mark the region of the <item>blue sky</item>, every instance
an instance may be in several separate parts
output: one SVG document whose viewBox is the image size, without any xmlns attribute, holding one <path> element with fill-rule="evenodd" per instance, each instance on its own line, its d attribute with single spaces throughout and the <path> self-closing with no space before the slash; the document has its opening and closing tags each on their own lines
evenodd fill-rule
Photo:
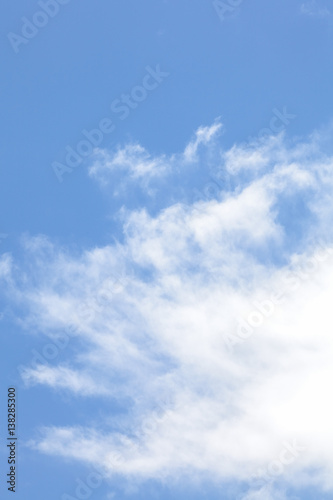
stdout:
<svg viewBox="0 0 333 500">
<path fill-rule="evenodd" d="M 329 0 L 240 1 L 156 0 L 112 2 L 20 1 L 6 4 L 0 23 L 2 40 L 2 161 L 0 191 L 1 369 L 1 429 L 6 429 L 6 388 L 15 385 L 18 395 L 19 462 L 16 499 L 163 499 L 300 500 L 333 498 L 333 477 L 330 387 L 332 346 L 330 304 L 333 271 L 332 252 L 332 59 L 333 13 Z M 4 479 L 8 468 L 3 431 L 0 458 L 0 475 Z M 1 499 L 11 495 L 1 480 Z M 104 470 L 102 483 L 95 469 Z"/>
</svg>

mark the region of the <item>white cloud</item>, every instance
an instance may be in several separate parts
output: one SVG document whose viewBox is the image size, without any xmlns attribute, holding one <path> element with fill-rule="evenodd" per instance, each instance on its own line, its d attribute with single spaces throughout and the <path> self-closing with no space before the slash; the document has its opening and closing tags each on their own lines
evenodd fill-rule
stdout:
<svg viewBox="0 0 333 500">
<path fill-rule="evenodd" d="M 11 274 L 12 268 L 12 259 L 10 255 L 8 254 L 2 254 L 0 258 L 0 277 L 4 277 L 9 278 Z"/>
<path fill-rule="evenodd" d="M 211 126 L 201 127 L 196 131 L 195 135 L 195 139 L 189 142 L 184 151 L 184 157 L 185 161 L 194 161 L 197 157 L 198 149 L 200 145 L 208 145 L 221 131 L 222 127 L 221 122 L 217 121 Z"/>
<path fill-rule="evenodd" d="M 209 201 L 192 204 L 174 203 L 154 215 L 145 210 L 124 212 L 124 241 L 120 243 L 83 252 L 81 256 L 68 254 L 42 239 L 27 243 L 28 258 L 33 264 L 33 278 L 27 275 L 22 282 L 14 270 L 12 279 L 16 281 L 15 297 L 31 311 L 25 324 L 49 332 L 75 325 L 75 334 L 86 346 L 69 367 L 41 368 L 28 372 L 31 381 L 78 391 L 86 385 L 88 396 L 102 375 L 111 397 L 131 397 L 137 408 L 126 420 L 126 429 L 116 432 L 79 427 L 47 428 L 32 444 L 42 452 L 65 456 L 95 464 L 110 466 L 110 470 L 130 477 L 155 478 L 196 474 L 223 480 L 250 480 L 255 473 L 275 460 L 286 442 L 297 442 L 303 449 L 294 461 L 284 468 L 280 478 L 292 484 L 318 482 L 321 487 L 333 490 L 333 445 L 331 389 L 333 348 L 331 302 L 333 291 L 333 253 L 322 256 L 321 247 L 332 248 L 331 232 L 333 211 L 330 195 L 333 182 L 332 158 L 320 152 L 315 136 L 304 142 L 288 146 L 282 136 L 257 145 L 240 146 L 216 155 L 211 131 L 206 129 L 197 138 L 187 157 L 192 157 L 200 141 L 210 158 L 237 165 L 235 171 L 236 187 Z M 241 319 L 246 322 L 255 309 L 261 320 L 247 339 L 230 350 L 226 342 L 227 335 L 238 331 Z M 257 311 L 273 292 L 283 290 L 283 299 L 269 315 Z M 111 290 L 104 284 L 115 275 L 127 276 L 121 287 Z M 269 500 L 278 496 L 267 496 L 259 489 L 249 493 L 248 499 Z M 149 157 L 149 165 L 138 170 L 150 173 L 161 160 Z M 137 172 L 137 156 L 131 162 L 126 155 L 128 172 Z M 297 199 L 304 204 L 302 211 L 293 216 L 293 203 Z M 170 403 L 159 407 L 159 401 L 166 397 Z M 310 266 L 310 256 L 316 257 L 315 265 Z"/>
<path fill-rule="evenodd" d="M 115 153 L 111 154 L 106 151 L 107 150 L 96 149 L 94 162 L 90 169 L 90 175 L 98 178 L 102 181 L 105 181 L 107 174 L 111 174 L 118 170 L 122 171 L 122 174 L 128 175 L 135 180 L 147 177 L 159 176 L 165 173 L 166 167 L 165 161 L 163 156 L 155 158 L 152 158 L 148 152 L 141 146 L 137 144 L 129 144 L 123 148 L 119 148 Z"/>
<path fill-rule="evenodd" d="M 282 492 L 275 489 L 270 486 L 266 486 L 258 490 L 250 491 L 247 495 L 243 496 L 241 500 L 287 500 L 287 496 Z M 293 500 L 300 500 L 295 498 L 294 498 Z"/>
<path fill-rule="evenodd" d="M 22 375 L 24 382 L 28 385 L 44 384 L 54 389 L 67 389 L 82 396 L 99 396 L 108 394 L 109 392 L 105 386 L 100 381 L 96 382 L 86 373 L 75 371 L 64 366 L 52 367 L 44 365 L 45 366 L 39 366 L 35 369 L 27 368 L 23 371 Z"/>
<path fill-rule="evenodd" d="M 130 197 L 129 190 L 140 187 L 145 196 L 156 197 L 165 196 L 164 191 L 169 191 L 172 185 L 171 199 L 176 200 L 183 189 L 175 186 L 183 182 L 190 183 L 193 176 L 193 164 L 198 163 L 203 153 L 213 152 L 223 125 L 217 120 L 212 126 L 199 127 L 193 139 L 188 143 L 183 152 L 177 154 L 153 156 L 143 147 L 138 144 L 128 144 L 119 148 L 113 153 L 100 149 L 96 149 L 92 165 L 89 169 L 89 175 L 96 180 L 104 187 L 111 187 L 113 196 L 119 198 L 125 196 Z M 169 198 L 166 202 L 167 207 L 171 202 Z"/>
</svg>

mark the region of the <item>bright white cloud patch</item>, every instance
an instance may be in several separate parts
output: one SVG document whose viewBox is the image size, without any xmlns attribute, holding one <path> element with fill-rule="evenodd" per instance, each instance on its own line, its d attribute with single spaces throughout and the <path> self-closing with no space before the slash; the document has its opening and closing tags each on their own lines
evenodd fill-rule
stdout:
<svg viewBox="0 0 333 500">
<path fill-rule="evenodd" d="M 50 426 L 32 444 L 42 452 L 65 456 L 108 467 L 110 471 L 141 479 L 197 474 L 223 480 L 249 481 L 253 487 L 248 493 L 247 500 L 278 499 L 264 485 L 281 480 L 294 484 L 315 484 L 333 490 L 333 447 L 331 381 L 333 377 L 333 345 L 331 303 L 333 292 L 332 186 L 333 182 L 333 157 L 320 150 L 318 133 L 302 143 L 287 144 L 282 135 L 247 145 L 236 145 L 226 152 L 218 144 L 219 124 L 201 129 L 182 155 L 152 157 L 140 146 L 128 146 L 114 154 L 101 152 L 90 172 L 107 182 L 118 168 L 150 186 L 157 174 L 160 182 L 168 184 L 183 172 L 186 181 L 190 164 L 194 174 L 202 166 L 224 180 L 215 197 L 184 203 L 192 198 L 193 184 L 177 185 L 173 192 L 180 194 L 179 199 L 152 213 L 144 209 L 122 211 L 124 235 L 120 243 L 83 252 L 80 256 L 70 255 L 44 239 L 26 241 L 26 249 L 34 270 L 22 279 L 13 272 L 14 287 L 12 293 L 29 311 L 25 324 L 47 332 L 68 331 L 81 341 L 81 350 L 68 366 L 30 367 L 26 374 L 26 380 L 90 396 L 102 380 L 104 397 L 128 397 L 137 405 L 121 430 L 95 429 L 80 421 L 80 427 L 57 428 Z M 195 189 L 205 193 L 205 185 L 199 176 Z M 158 184 L 152 195 L 158 201 L 163 185 Z M 3 274 L 8 277 L 8 263 L 6 259 L 2 264 Z"/>
</svg>

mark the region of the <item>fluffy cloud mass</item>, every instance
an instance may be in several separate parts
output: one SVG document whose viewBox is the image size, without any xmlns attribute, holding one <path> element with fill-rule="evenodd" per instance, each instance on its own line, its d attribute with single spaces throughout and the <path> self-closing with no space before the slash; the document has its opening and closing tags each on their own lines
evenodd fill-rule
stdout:
<svg viewBox="0 0 333 500">
<path fill-rule="evenodd" d="M 5 255 L 0 263 L 1 278 L 7 281 L 10 296 L 28 312 L 21 320 L 28 329 L 37 329 L 53 338 L 65 331 L 80 347 L 66 363 L 54 361 L 52 365 L 27 366 L 22 373 L 27 385 L 40 384 L 89 397 L 128 400 L 129 413 L 120 424 L 115 415 L 99 430 L 82 421 L 78 427 L 47 427 L 29 444 L 44 453 L 64 456 L 107 468 L 111 478 L 114 473 L 138 479 L 175 477 L 194 474 L 220 481 L 246 481 L 251 487 L 245 499 L 283 498 L 262 489 L 277 481 L 298 485 L 313 484 L 333 491 L 333 443 L 331 390 L 333 349 L 331 302 L 333 294 L 333 262 L 332 213 L 333 157 L 324 149 L 323 133 L 316 133 L 304 141 L 289 142 L 281 135 L 224 150 L 220 143 L 221 126 L 218 121 L 210 127 L 201 127 L 181 154 L 153 157 L 140 145 L 126 145 L 115 153 L 98 150 L 89 174 L 114 195 L 121 196 L 123 207 L 120 212 L 123 232 L 116 243 L 73 255 L 43 237 L 26 239 L 24 245 L 30 268 L 22 274 Z M 145 207 L 127 207 L 125 198 L 134 188 L 145 192 L 150 201 Z"/>
</svg>

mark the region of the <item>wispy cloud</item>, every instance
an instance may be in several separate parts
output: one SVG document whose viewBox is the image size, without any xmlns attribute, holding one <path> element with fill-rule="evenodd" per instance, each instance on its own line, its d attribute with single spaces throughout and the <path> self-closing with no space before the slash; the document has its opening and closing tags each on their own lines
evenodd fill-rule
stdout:
<svg viewBox="0 0 333 500">
<path fill-rule="evenodd" d="M 166 198 L 165 203 L 167 207 L 173 200 L 179 199 L 184 189 L 181 185 L 187 186 L 194 173 L 193 165 L 200 163 L 209 149 L 211 153 L 219 154 L 215 149 L 218 137 L 222 129 L 222 124 L 218 120 L 212 125 L 199 128 L 195 133 L 193 138 L 186 146 L 183 152 L 177 154 L 153 156 L 141 145 L 133 143 L 118 148 L 114 153 L 103 149 L 96 149 L 89 171 L 90 176 L 102 186 L 111 189 L 112 194 L 123 202 L 125 197 L 130 198 L 131 190 L 141 188 L 142 196 L 159 197 Z"/>
<path fill-rule="evenodd" d="M 301 4 L 301 12 L 302 14 L 314 17 L 325 18 L 331 16 L 331 11 L 328 6 L 321 1 L 317 0 L 311 0 Z"/>
<path fill-rule="evenodd" d="M 87 373 L 73 370 L 64 366 L 53 367 L 47 366 L 38 366 L 36 369 L 28 368 L 22 372 L 23 379 L 27 385 L 32 385 L 41 384 L 46 385 L 54 389 L 67 389 L 82 396 L 99 396 L 107 394 L 109 392 L 106 386 L 103 385 L 101 381 L 98 382 L 90 377 Z"/>
<path fill-rule="evenodd" d="M 308 263 L 311 256 L 333 247 L 332 220 L 333 156 L 322 150 L 320 133 L 314 134 L 306 140 L 290 143 L 281 135 L 249 144 L 235 145 L 225 152 L 218 142 L 219 125 L 201 129 L 182 155 L 153 157 L 140 146 L 130 146 L 115 154 L 104 152 L 90 172 L 96 177 L 112 175 L 115 168 L 129 172 L 137 183 L 152 182 L 162 172 L 155 196 L 157 200 L 164 181 L 169 184 L 183 168 L 196 169 L 199 164 L 228 171 L 233 180 L 231 187 L 224 185 L 216 198 L 205 202 L 185 203 L 184 195 L 155 211 L 136 209 L 123 212 L 123 236 L 120 242 L 73 255 L 41 238 L 25 242 L 31 271 L 26 269 L 24 277 L 14 268 L 10 276 L 15 286 L 11 293 L 30 313 L 24 318 L 27 327 L 49 332 L 62 330 L 73 324 L 81 346 L 79 358 L 71 359 L 67 367 L 37 368 L 26 375 L 32 382 L 89 395 L 102 376 L 111 397 L 128 397 L 134 407 L 121 431 L 112 433 L 108 426 L 97 430 L 82 422 L 79 427 L 58 428 L 50 426 L 34 440 L 33 446 L 42 452 L 60 455 L 107 467 L 128 477 L 147 478 L 199 474 L 223 480 L 247 481 L 251 485 L 259 467 L 264 469 L 279 456 L 285 442 L 297 442 L 306 450 L 286 466 L 277 480 L 308 483 L 315 482 L 333 491 L 332 426 L 333 408 L 330 402 L 333 348 L 331 310 L 333 287 L 333 261 L 331 256 L 321 261 L 309 279 L 301 280 L 256 330 L 256 334 L 230 352 L 225 339 L 253 309 L 253 304 L 265 301 L 272 291 L 290 281 L 290 271 L 296 263 Z M 97 300 L 98 291 L 107 277 L 118 273 L 126 275 L 126 284 L 116 293 Z M 262 486 L 248 493 L 247 499 L 266 500 L 279 497 L 263 493 Z M 82 319 L 79 308 L 88 301 L 95 313 Z M 185 184 L 173 192 L 183 194 L 194 186 Z M 156 413 L 158 402 L 166 396 L 169 403 Z M 142 425 L 148 419 L 153 425 Z M 119 459 L 111 460 L 115 452 Z"/>
<path fill-rule="evenodd" d="M 184 153 L 184 157 L 186 161 L 194 161 L 197 157 L 198 148 L 202 145 L 206 146 L 211 142 L 214 137 L 215 140 L 216 135 L 221 131 L 222 127 L 221 123 L 218 121 L 210 127 L 200 127 L 196 132 L 195 137 L 186 147 Z"/>
<path fill-rule="evenodd" d="M 265 486 L 261 488 L 260 489 L 248 492 L 246 495 L 242 497 L 242 500 L 287 500 L 287 498 L 286 494 L 280 491 L 273 487 L 269 486 Z"/>
</svg>

